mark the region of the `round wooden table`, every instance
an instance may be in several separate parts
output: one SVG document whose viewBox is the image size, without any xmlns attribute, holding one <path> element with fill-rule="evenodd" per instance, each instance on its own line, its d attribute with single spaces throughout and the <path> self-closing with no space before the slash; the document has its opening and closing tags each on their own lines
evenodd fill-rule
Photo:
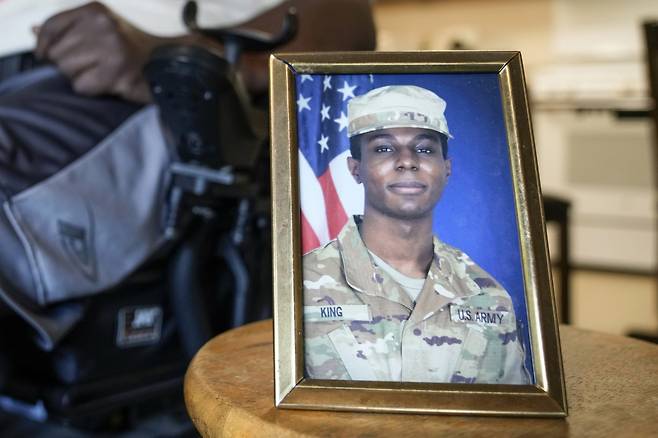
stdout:
<svg viewBox="0 0 658 438">
<path fill-rule="evenodd" d="M 566 380 L 569 417 L 560 419 L 510 418 L 335 412 L 280 409 L 274 408 L 273 375 L 272 320 L 247 325 L 220 335 L 208 342 L 197 354 L 188 368 L 185 380 L 185 399 L 188 412 L 202 436 L 317 436 L 328 437 L 359 436 L 470 436 L 504 437 L 519 436 L 590 436 L 594 437 L 615 436 L 658 436 L 658 346 L 629 338 L 585 331 L 565 326 L 561 327 L 562 348 Z"/>
</svg>

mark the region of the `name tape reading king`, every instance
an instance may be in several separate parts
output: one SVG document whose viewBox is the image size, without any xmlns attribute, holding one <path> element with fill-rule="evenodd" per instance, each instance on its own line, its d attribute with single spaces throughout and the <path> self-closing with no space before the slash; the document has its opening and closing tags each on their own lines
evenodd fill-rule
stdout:
<svg viewBox="0 0 658 438">
<path fill-rule="evenodd" d="M 369 305 L 327 305 L 325 306 L 304 306 L 304 317 L 306 321 L 343 321 L 347 320 L 366 321 L 372 321 Z"/>
</svg>

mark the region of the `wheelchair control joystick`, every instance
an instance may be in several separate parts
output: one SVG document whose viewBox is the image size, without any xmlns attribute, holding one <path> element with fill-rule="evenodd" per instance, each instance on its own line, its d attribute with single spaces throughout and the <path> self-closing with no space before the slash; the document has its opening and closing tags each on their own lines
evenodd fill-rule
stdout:
<svg viewBox="0 0 658 438">
<path fill-rule="evenodd" d="M 204 313 L 202 298 L 206 294 L 202 280 L 204 255 L 210 240 L 216 241 L 215 254 L 222 258 L 226 270 L 229 274 L 233 308 L 231 326 L 239 326 L 249 320 L 247 303 L 255 298 L 249 295 L 259 288 L 254 286 L 254 267 L 261 272 L 269 254 L 267 234 L 259 223 L 269 214 L 268 183 L 258 169 L 265 157 L 262 153 L 267 137 L 265 115 L 254 110 L 240 80 L 237 67 L 242 51 L 269 51 L 291 40 L 298 28 L 295 12 L 289 11 L 280 33 L 273 36 L 242 29 L 205 29 L 198 26 L 196 20 L 196 2 L 190 1 L 184 6 L 183 17 L 186 26 L 192 31 L 220 41 L 224 48 L 224 57 L 220 57 L 200 47 L 179 45 L 157 48 L 144 69 L 155 101 L 160 111 L 161 126 L 174 158 L 169 168 L 169 191 L 164 222 L 165 236 L 174 242 L 185 232 L 189 236 L 180 244 L 170 270 L 171 298 L 187 353 L 191 357 L 211 335 L 208 322 L 196 316 Z M 250 235 L 250 230 L 260 227 L 262 236 Z M 248 247 L 255 242 L 260 245 L 255 253 Z"/>
</svg>

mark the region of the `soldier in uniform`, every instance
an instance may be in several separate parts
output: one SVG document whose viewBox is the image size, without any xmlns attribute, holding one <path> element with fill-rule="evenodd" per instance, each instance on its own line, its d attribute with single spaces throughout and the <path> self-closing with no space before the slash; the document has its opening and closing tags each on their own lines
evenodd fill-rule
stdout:
<svg viewBox="0 0 658 438">
<path fill-rule="evenodd" d="M 351 154 L 347 164 L 356 182 L 364 186 L 364 214 L 350 219 L 336 239 L 303 256 L 305 370 L 308 378 L 321 379 L 420 382 L 442 382 L 530 384 L 530 378 L 524 366 L 524 352 L 518 335 L 513 305 L 509 293 L 465 253 L 432 236 L 433 212 L 451 173 L 451 163 L 447 155 L 447 142 L 450 135 L 445 115 L 446 102 L 431 91 L 415 86 L 388 86 L 375 89 L 348 102 L 348 132 Z"/>
</svg>

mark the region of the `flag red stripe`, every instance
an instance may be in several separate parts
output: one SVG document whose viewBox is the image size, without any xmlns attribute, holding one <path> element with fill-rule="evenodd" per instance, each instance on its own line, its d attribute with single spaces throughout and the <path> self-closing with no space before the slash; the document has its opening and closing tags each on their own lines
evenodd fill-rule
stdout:
<svg viewBox="0 0 658 438">
<path fill-rule="evenodd" d="M 308 222 L 302 211 L 301 217 L 302 249 L 302 253 L 305 254 L 310 251 L 320 246 L 319 240 L 313 229 Z"/>
<path fill-rule="evenodd" d="M 348 219 L 337 192 L 329 168 L 328 170 L 318 178 L 318 180 L 322 189 L 324 198 L 328 225 L 330 239 L 334 239 L 338 234 Z"/>
</svg>

